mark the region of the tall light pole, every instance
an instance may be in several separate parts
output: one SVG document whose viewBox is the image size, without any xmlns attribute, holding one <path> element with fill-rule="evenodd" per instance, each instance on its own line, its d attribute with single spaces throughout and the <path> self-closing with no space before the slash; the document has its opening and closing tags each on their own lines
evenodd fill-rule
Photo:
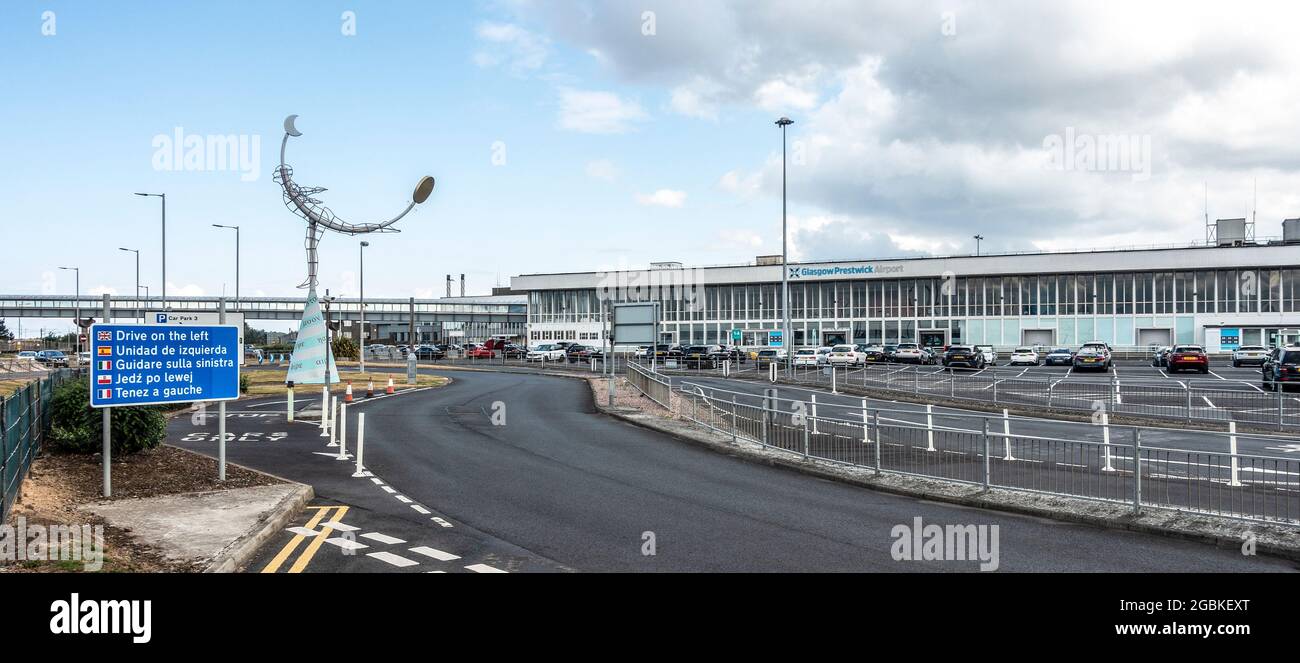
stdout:
<svg viewBox="0 0 1300 663">
<path fill-rule="evenodd" d="M 79 286 L 79 267 L 68 267 L 60 266 L 59 270 L 67 270 L 75 272 L 75 298 L 74 302 L 75 328 L 75 346 L 79 357 L 80 351 L 80 340 L 81 322 L 79 305 L 80 303 L 79 297 L 80 293 Z"/>
<path fill-rule="evenodd" d="M 981 235 L 978 234 L 973 236 L 977 243 L 976 257 L 980 255 L 980 242 L 985 238 Z"/>
<path fill-rule="evenodd" d="M 137 192 L 135 195 L 145 197 L 159 197 L 161 200 L 161 270 L 162 274 L 161 307 L 162 310 L 167 310 L 166 299 L 166 194 L 142 193 Z"/>
<path fill-rule="evenodd" d="M 142 308 L 139 305 L 139 293 L 140 289 L 139 274 L 139 250 L 121 247 L 118 250 L 135 253 L 135 291 L 134 298 L 136 301 L 137 316 L 142 322 L 143 318 Z"/>
<path fill-rule="evenodd" d="M 359 355 L 360 361 L 360 373 L 365 374 L 365 350 L 366 332 L 365 313 L 364 290 L 364 249 L 370 245 L 366 240 L 359 243 L 360 277 L 360 301 L 359 305 L 360 309 Z"/>
<path fill-rule="evenodd" d="M 789 118 L 783 116 L 776 121 L 776 125 L 780 126 L 782 133 L 782 292 L 783 325 L 782 332 L 782 347 L 786 352 L 786 364 L 787 374 L 793 376 L 790 327 L 790 301 L 788 277 L 787 234 L 786 160 L 786 127 L 794 123 Z"/>
<path fill-rule="evenodd" d="M 236 310 L 240 310 L 240 227 L 218 224 L 212 224 L 212 226 L 218 228 L 231 229 L 235 230 L 236 238 L 236 277 L 235 306 Z"/>
</svg>

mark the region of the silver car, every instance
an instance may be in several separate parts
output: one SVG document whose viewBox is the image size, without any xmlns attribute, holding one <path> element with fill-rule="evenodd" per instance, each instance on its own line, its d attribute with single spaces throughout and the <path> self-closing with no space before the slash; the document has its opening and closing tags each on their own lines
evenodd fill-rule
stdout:
<svg viewBox="0 0 1300 663">
<path fill-rule="evenodd" d="M 1248 345 L 1246 346 L 1241 346 L 1233 352 L 1232 359 L 1232 367 L 1239 367 L 1243 365 L 1251 365 L 1262 366 L 1269 357 L 1269 350 L 1263 346 L 1257 345 Z"/>
</svg>

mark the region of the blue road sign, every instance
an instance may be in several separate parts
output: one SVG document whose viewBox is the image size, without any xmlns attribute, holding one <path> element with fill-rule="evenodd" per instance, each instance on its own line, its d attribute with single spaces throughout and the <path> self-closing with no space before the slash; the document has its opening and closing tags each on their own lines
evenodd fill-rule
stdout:
<svg viewBox="0 0 1300 663">
<path fill-rule="evenodd" d="M 768 347 L 783 347 L 783 331 L 768 331 Z"/>
<path fill-rule="evenodd" d="M 89 336 L 92 365 L 90 375 L 91 407 L 105 407 L 231 400 L 239 397 L 239 327 L 235 325 L 192 326 L 182 325 L 97 324 L 90 327 Z"/>
</svg>

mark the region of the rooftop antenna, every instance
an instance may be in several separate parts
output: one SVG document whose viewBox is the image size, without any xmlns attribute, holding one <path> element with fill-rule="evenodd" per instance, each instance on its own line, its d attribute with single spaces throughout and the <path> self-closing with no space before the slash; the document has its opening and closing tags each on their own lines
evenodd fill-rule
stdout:
<svg viewBox="0 0 1300 663">
<path fill-rule="evenodd" d="M 1204 212 L 1206 245 L 1213 245 L 1216 240 L 1216 229 L 1210 222 L 1208 214 L 1208 180 L 1204 184 Z"/>
</svg>

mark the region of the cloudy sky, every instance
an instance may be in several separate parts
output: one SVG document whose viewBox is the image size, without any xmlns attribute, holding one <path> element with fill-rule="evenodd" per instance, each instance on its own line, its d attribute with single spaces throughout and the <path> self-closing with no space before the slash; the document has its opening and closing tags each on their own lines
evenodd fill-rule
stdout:
<svg viewBox="0 0 1300 663">
<path fill-rule="evenodd" d="M 212 222 L 243 227 L 242 294 L 291 295 L 303 279 L 302 224 L 283 207 L 273 180 L 284 115 L 301 115 L 288 157 L 299 183 L 329 187 L 320 197 L 350 222 L 387 218 L 402 207 L 419 175 L 434 174 L 439 189 L 395 234 L 372 238 L 366 268 L 366 292 L 375 296 L 441 295 L 444 273 L 465 274 L 475 294 L 521 273 L 641 266 L 654 259 L 703 264 L 735 263 L 780 250 L 781 135 L 773 120 L 789 115 L 789 189 L 792 255 L 800 259 L 854 259 L 971 252 L 977 232 L 988 251 L 1183 243 L 1202 240 L 1207 185 L 1210 218 L 1258 214 L 1259 236 L 1278 235 L 1281 218 L 1298 216 L 1300 53 L 1292 33 L 1298 12 L 1280 3 L 923 2 L 503 1 L 473 3 L 272 2 L 268 3 L 5 3 L 0 12 L 0 139 L 10 175 L 0 180 L 6 291 L 72 293 L 64 264 L 82 267 L 82 289 L 129 293 L 134 286 L 133 247 L 141 250 L 142 280 L 156 296 L 160 279 L 157 204 L 133 191 L 167 191 L 170 293 L 234 294 L 233 237 Z M 350 296 L 358 290 L 355 238 L 327 236 L 322 245 L 322 287 Z M 250 145 L 224 166 L 166 157 L 177 131 L 181 140 L 235 135 Z"/>
</svg>

